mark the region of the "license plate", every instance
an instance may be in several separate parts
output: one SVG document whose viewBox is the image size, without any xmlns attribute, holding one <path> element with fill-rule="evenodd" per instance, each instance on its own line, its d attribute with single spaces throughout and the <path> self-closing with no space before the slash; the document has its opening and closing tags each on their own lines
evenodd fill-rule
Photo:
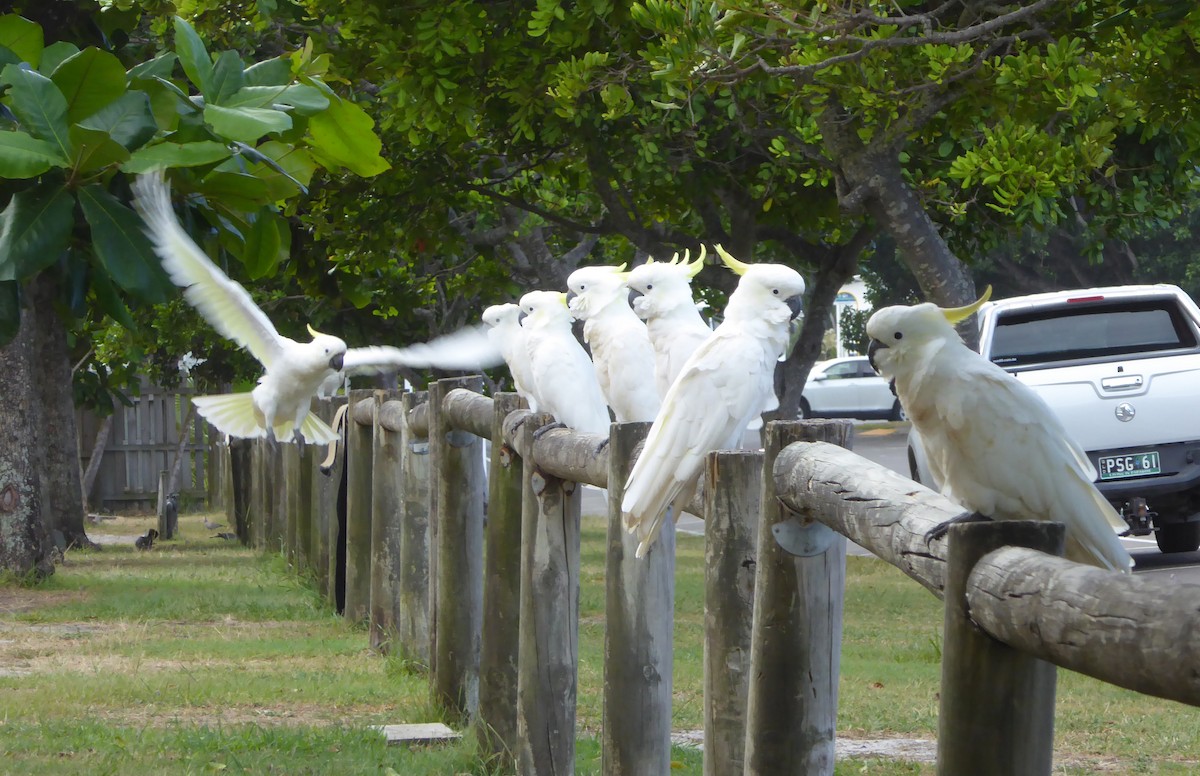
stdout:
<svg viewBox="0 0 1200 776">
<path fill-rule="evenodd" d="M 1159 454 L 1156 450 L 1123 455 L 1099 457 L 1099 480 L 1110 480 L 1151 475 L 1161 473 Z"/>
</svg>

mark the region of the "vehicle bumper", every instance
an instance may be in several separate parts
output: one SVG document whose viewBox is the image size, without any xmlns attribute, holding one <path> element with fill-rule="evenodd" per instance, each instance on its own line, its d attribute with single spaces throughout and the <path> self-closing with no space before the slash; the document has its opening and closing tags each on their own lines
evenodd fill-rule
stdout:
<svg viewBox="0 0 1200 776">
<path fill-rule="evenodd" d="M 1179 498 L 1186 499 L 1190 493 L 1195 500 L 1200 501 L 1200 440 L 1195 441 L 1131 448 L 1091 451 L 1087 454 L 1093 465 L 1099 470 L 1099 457 L 1105 456 L 1157 451 L 1160 457 L 1161 474 L 1144 477 L 1136 477 L 1096 482 L 1097 487 L 1108 500 L 1119 503 L 1135 497 L 1145 498 L 1154 508 L 1154 503 L 1168 497 L 1173 501 Z M 1188 516 L 1200 521 L 1200 513 Z"/>
</svg>

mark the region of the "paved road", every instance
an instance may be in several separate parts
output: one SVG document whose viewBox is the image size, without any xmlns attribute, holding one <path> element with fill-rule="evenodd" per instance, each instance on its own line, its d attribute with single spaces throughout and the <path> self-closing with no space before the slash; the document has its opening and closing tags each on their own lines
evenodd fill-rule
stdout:
<svg viewBox="0 0 1200 776">
<path fill-rule="evenodd" d="M 1161 578 L 1166 582 L 1186 582 L 1200 583 L 1200 552 L 1194 553 L 1163 554 L 1159 552 L 1153 537 L 1128 537 L 1121 540 L 1135 560 L 1135 573 Z M 871 424 L 862 430 L 856 429 L 854 440 L 854 451 L 866 458 L 906 476 L 909 474 L 906 451 L 907 426 L 900 424 L 886 428 L 878 428 L 876 424 Z M 606 506 L 603 491 L 589 487 L 585 489 L 583 510 L 584 514 L 606 514 Z M 677 531 L 702 536 L 704 523 L 694 516 L 685 514 L 677 524 Z M 871 555 L 868 551 L 852 543 L 847 551 L 853 555 Z"/>
</svg>

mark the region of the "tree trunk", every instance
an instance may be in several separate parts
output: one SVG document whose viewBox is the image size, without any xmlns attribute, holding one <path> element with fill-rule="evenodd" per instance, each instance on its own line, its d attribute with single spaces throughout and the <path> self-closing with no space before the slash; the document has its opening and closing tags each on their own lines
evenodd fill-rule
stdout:
<svg viewBox="0 0 1200 776">
<path fill-rule="evenodd" d="M 195 407 L 189 397 L 184 397 L 185 406 L 184 413 L 178 432 L 178 442 L 169 471 L 167 494 L 181 492 L 180 482 L 183 462 L 186 454 L 186 448 L 190 440 L 191 428 Z"/>
<path fill-rule="evenodd" d="M 43 577 L 53 573 L 52 543 L 43 524 L 40 500 L 42 488 L 37 457 L 32 442 L 38 435 L 34 380 L 31 365 L 34 361 L 34 319 L 26 310 L 16 337 L 0 350 L 0 394 L 4 399 L 4 411 L 0 413 L 0 574 Z"/>
<path fill-rule="evenodd" d="M 26 323 L 31 330 L 32 359 L 29 363 L 33 388 L 40 400 L 35 405 L 38 443 L 35 447 L 40 466 L 42 520 L 47 530 L 61 532 L 66 546 L 91 546 L 84 525 L 85 508 L 82 497 L 82 479 L 72 384 L 71 361 L 64 324 L 55 309 L 58 298 L 58 284 L 53 274 L 47 270 L 26 284 L 30 301 Z"/>
</svg>

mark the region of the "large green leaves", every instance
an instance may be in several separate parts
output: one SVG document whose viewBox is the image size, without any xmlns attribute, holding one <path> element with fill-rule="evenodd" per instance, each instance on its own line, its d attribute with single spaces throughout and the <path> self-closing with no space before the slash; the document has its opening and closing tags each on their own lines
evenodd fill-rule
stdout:
<svg viewBox="0 0 1200 776">
<path fill-rule="evenodd" d="M 43 49 L 44 41 L 43 32 L 40 26 L 35 23 L 14 14 L 0 16 L 0 45 L 11 51 L 23 61 L 34 67 L 38 66 Z"/>
<path fill-rule="evenodd" d="M 67 104 L 67 121 L 76 122 L 91 115 L 124 94 L 126 90 L 126 70 L 115 56 L 95 48 L 89 47 L 63 61 L 52 73 L 51 78 L 65 97 Z"/>
<path fill-rule="evenodd" d="M 138 149 L 152 138 L 158 129 L 151 107 L 149 96 L 142 91 L 128 91 L 106 106 L 80 122 L 78 126 L 105 132 L 115 141 L 131 151 Z"/>
<path fill-rule="evenodd" d="M 70 157 L 71 151 L 67 119 L 68 105 L 66 99 L 56 85 L 48 78 L 36 72 L 24 69 L 16 65 L 7 65 L 0 73 L 0 79 L 11 85 L 5 101 L 16 116 L 25 130 L 35 137 L 53 143 L 64 157 Z"/>
<path fill-rule="evenodd" d="M 211 99 L 211 90 L 213 70 L 213 63 L 203 43 L 193 27 L 180 17 L 175 17 L 174 21 L 176 53 L 187 77 L 201 92 L 207 99 Z"/>
<path fill-rule="evenodd" d="M 213 141 L 200 141 L 181 144 L 166 142 L 144 147 L 133 154 L 128 162 L 123 165 L 124 172 L 138 174 L 169 168 L 202 166 L 219 162 L 229 157 L 232 153 L 226 145 Z"/>
<path fill-rule="evenodd" d="M 38 139 L 20 131 L 0 132 L 0 178 L 23 179 L 34 177 L 48 170 L 52 167 L 66 165 L 66 160 L 54 144 Z"/>
<path fill-rule="evenodd" d="M 204 113 L 205 120 L 217 134 L 230 139 L 249 143 L 253 143 L 266 134 L 284 132 L 292 127 L 292 118 L 287 114 L 273 109 L 253 108 L 229 108 L 213 104 L 205 106 Z"/>
<path fill-rule="evenodd" d="M 79 193 L 80 203 L 91 230 L 94 251 L 104 268 L 117 284 L 127 291 L 146 301 L 154 303 L 165 301 L 171 286 L 145 234 L 142 219 L 127 206 L 112 196 L 100 184 L 92 184 L 81 189 Z"/>
<path fill-rule="evenodd" d="M 264 208 L 255 217 L 246 234 L 242 259 L 250 279 L 255 280 L 272 275 L 279 262 L 286 257 L 283 235 L 288 226 L 271 208 Z"/>
<path fill-rule="evenodd" d="M 73 225 L 74 198 L 59 183 L 45 182 L 14 194 L 4 211 L 0 215 L 0 281 L 17 280 L 33 275 L 57 261 L 64 253 L 69 243 Z"/>
<path fill-rule="evenodd" d="M 371 177 L 389 169 L 391 165 L 379 155 L 382 143 L 373 131 L 374 122 L 360 107 L 349 101 L 332 96 L 328 109 L 310 117 L 308 126 L 315 152 L 333 164 L 325 166 L 343 166 L 364 177 Z"/>
</svg>

